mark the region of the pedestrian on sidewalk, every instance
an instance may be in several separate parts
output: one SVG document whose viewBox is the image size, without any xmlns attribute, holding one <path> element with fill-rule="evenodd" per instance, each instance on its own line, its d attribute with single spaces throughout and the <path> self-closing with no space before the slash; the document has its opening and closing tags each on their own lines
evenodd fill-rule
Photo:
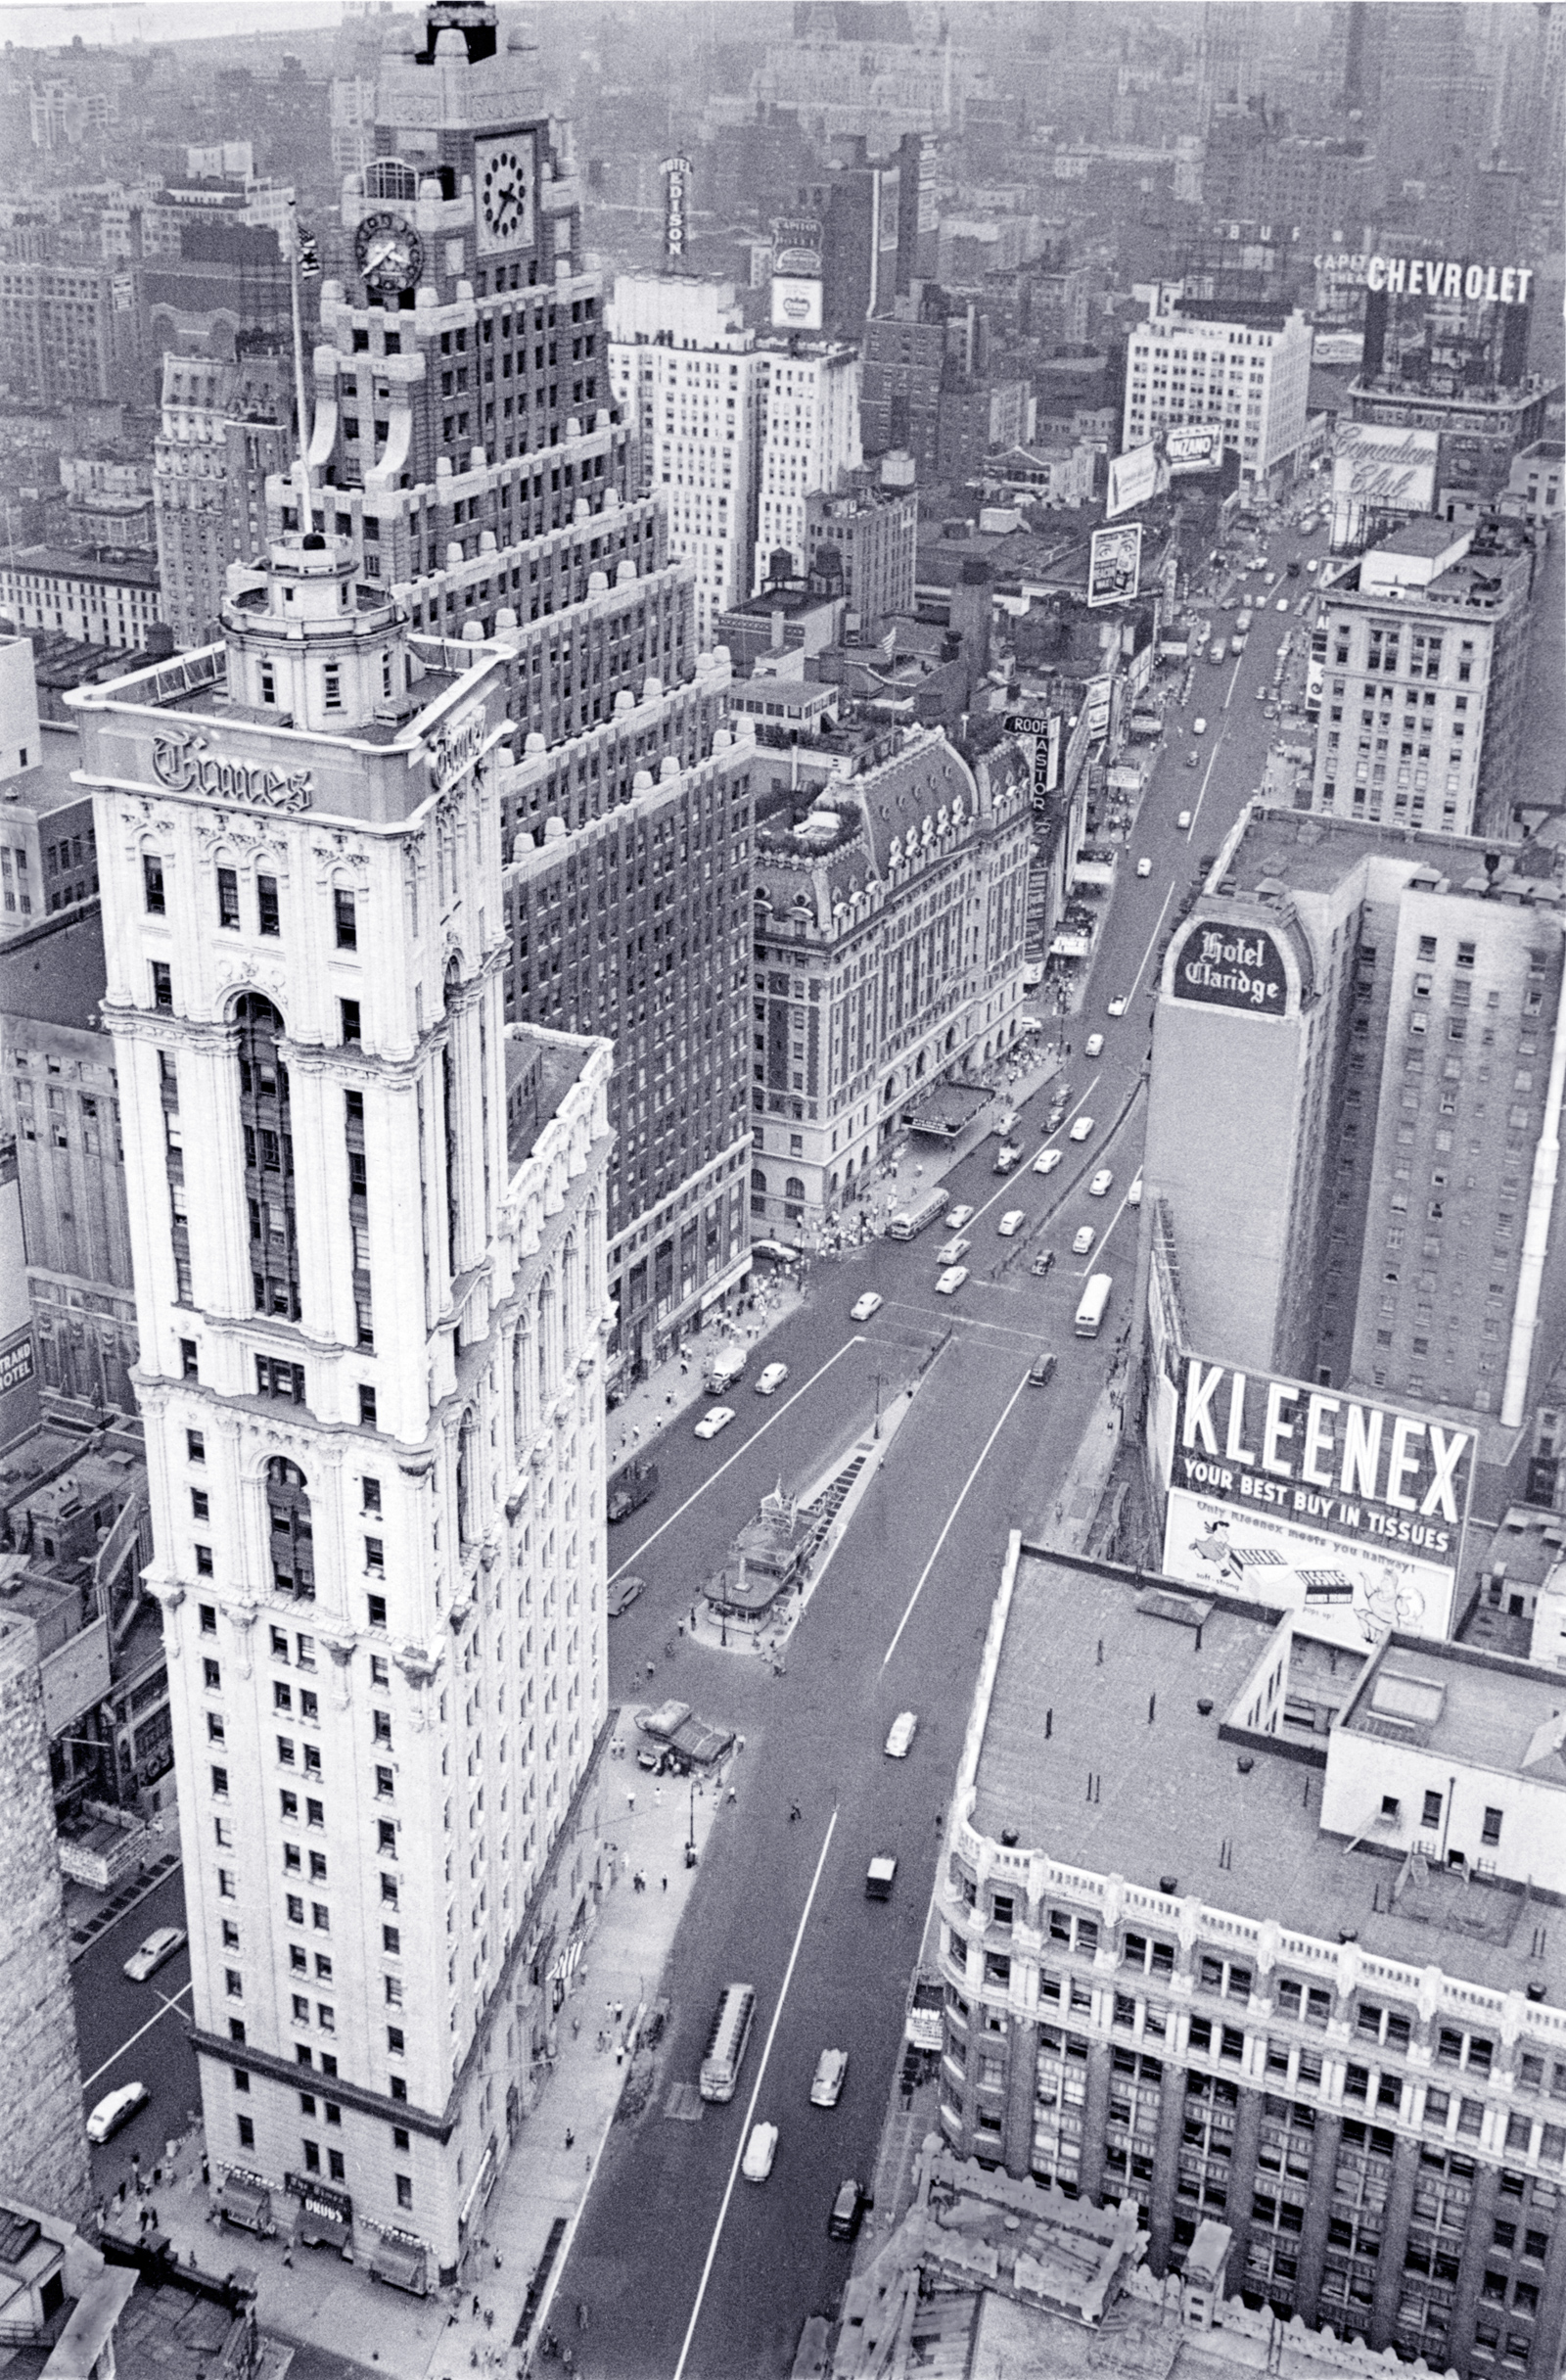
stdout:
<svg viewBox="0 0 1566 2380">
<path fill-rule="evenodd" d="M 626 1796 L 628 1808 L 631 1813 L 634 1813 L 635 1805 L 635 1794 L 633 1789 L 627 1789 Z"/>
<path fill-rule="evenodd" d="M 579 2038 L 580 2027 L 579 2017 L 574 2016 L 572 2022 L 572 2029 L 574 2040 Z"/>
<path fill-rule="evenodd" d="M 662 1880 L 662 1888 L 666 1894 L 668 1887 L 668 1879 L 666 1874 Z"/>
<path fill-rule="evenodd" d="M 574 2146 L 575 2134 L 573 2127 L 567 2126 L 565 2134 L 565 2145 L 568 2150 Z M 476 2297 L 475 2302 L 475 2311 L 478 2311 L 478 2301 Z"/>
</svg>

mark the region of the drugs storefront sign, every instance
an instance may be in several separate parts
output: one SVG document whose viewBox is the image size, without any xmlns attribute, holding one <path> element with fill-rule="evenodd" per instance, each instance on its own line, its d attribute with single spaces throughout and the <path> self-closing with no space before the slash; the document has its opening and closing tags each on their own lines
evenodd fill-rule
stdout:
<svg viewBox="0 0 1566 2380">
<path fill-rule="evenodd" d="M 1464 1427 L 1279 1377 L 1254 1376 L 1187 1354 L 1169 1470 L 1163 1568 L 1171 1577 L 1226 1591 L 1273 1608 L 1348 1611 L 1367 1638 L 1394 1627 L 1442 1639 L 1448 1632 L 1474 1470 L 1475 1433 Z"/>
<path fill-rule="evenodd" d="M 1276 1018 L 1288 1012 L 1289 973 L 1281 947 L 1271 933 L 1260 927 L 1234 927 L 1199 919 L 1171 953 L 1169 980 L 1170 995 L 1177 1001 L 1220 1006 Z"/>
</svg>

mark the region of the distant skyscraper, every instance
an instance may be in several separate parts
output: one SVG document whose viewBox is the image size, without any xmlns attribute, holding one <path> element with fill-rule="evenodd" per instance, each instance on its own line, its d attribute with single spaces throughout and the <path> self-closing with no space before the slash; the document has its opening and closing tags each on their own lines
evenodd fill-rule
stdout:
<svg viewBox="0 0 1566 2380">
<path fill-rule="evenodd" d="M 173 353 L 164 355 L 161 430 L 155 445 L 155 498 L 162 612 L 180 649 L 214 639 L 230 563 L 252 561 L 264 551 L 267 533 L 265 494 L 267 477 L 284 469 L 291 446 L 294 405 L 292 366 L 275 339 L 270 351 L 249 348 L 236 361 Z"/>
<path fill-rule="evenodd" d="M 764 347 L 759 354 L 760 387 L 756 542 L 751 592 L 759 592 L 772 574 L 772 555 L 786 548 L 797 576 L 806 571 L 807 499 L 813 494 L 833 494 L 862 460 L 859 412 L 861 366 L 856 347 L 823 341 L 800 340 Z"/>
</svg>

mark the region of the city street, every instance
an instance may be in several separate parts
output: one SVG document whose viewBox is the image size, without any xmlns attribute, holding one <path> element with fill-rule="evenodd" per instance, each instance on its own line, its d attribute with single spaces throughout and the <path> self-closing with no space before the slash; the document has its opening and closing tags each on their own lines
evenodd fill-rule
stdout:
<svg viewBox="0 0 1566 2380">
<path fill-rule="evenodd" d="M 1272 600 L 1236 664 L 1197 663 L 1190 703 L 1169 712 L 1170 732 L 1108 901 L 1086 1001 L 1071 1020 L 1066 1121 L 1045 1139 L 1046 1093 L 1023 1109 L 1021 1168 L 997 1182 L 990 1139 L 944 1177 L 952 1203 L 971 1204 L 969 1279 L 949 1300 L 934 1293 L 942 1227 L 814 1266 L 807 1304 L 767 1340 L 766 1357 L 790 1363 L 786 1406 L 756 1399 L 748 1377 L 730 1396 L 737 1422 L 712 1444 L 689 1435 L 702 1404 L 661 1434 L 659 1495 L 611 1538 L 611 1565 L 646 1576 L 649 1591 L 612 1630 L 612 1692 L 628 1703 L 673 1690 L 745 1734 L 738 1827 L 716 1840 L 664 1982 L 674 2011 L 659 2092 L 637 2123 L 613 2130 L 556 2301 L 589 2309 L 577 2368 L 594 2375 L 779 2373 L 788 2369 L 804 2321 L 839 2297 L 852 2251 L 826 2237 L 826 2217 L 842 2179 L 869 2180 L 900 2048 L 904 1999 L 930 1895 L 940 1830 L 1008 1527 L 1044 1523 L 1128 1323 L 1137 1215 L 1123 1200 L 1141 1160 L 1141 1092 L 1158 946 L 1194 872 L 1196 853 L 1214 851 L 1260 781 L 1274 728 L 1256 700 L 1288 626 Z M 802 1486 L 869 1419 L 876 1373 L 887 1395 L 949 1330 L 820 1591 L 791 1640 L 784 1677 L 753 1658 L 693 1649 L 673 1635 L 690 1597 L 775 1477 Z M 695 2081 L 711 2017 L 726 1982 L 756 1985 L 758 2025 L 735 2101 L 681 2123 L 664 2115 L 671 2084 Z M 1103 1336 L 1084 1343 L 1072 1333 L 1082 1278 L 1098 1269 L 1117 1281 Z M 849 2086 L 835 2111 L 810 2107 L 808 2086 L 820 2049 L 850 2051 Z M 755 2122 L 779 2124 L 777 2159 L 765 2184 L 746 2182 L 737 2166 Z M 919 1712 L 919 1732 L 905 1763 L 885 1758 L 886 1729 L 903 1707 Z M 865 1899 L 865 1862 L 883 1849 L 899 1861 L 890 1903 Z M 1029 1364 L 1045 1348 L 1059 1356 L 1057 1379 L 1042 1392 L 1024 1384 Z M 887 1301 L 872 1321 L 854 1326 L 848 1309 L 868 1288 Z M 1041 1146 L 1060 1145 L 1064 1162 L 1046 1178 L 1030 1170 Z M 1071 1257 L 1071 1237 L 1083 1222 L 1099 1235 L 1089 1258 Z M 1287 528 L 1271 540 L 1282 589 L 1281 561 L 1302 543 Z M 1104 1164 L 1115 1173 L 1109 1195 L 1090 1198 L 1086 1182 Z M 1058 1257 L 1046 1281 L 1029 1271 L 1042 1246 Z M 1028 1218 L 1014 1238 L 995 1231 L 1012 1207 Z M 1083 1143 L 1065 1137 L 1082 1112 L 1095 1125 Z M 1106 1035 L 1098 1060 L 1082 1055 L 1088 1031 Z"/>
<path fill-rule="evenodd" d="M 93 2170 L 104 2198 L 112 2194 L 136 2153 L 148 2181 L 168 2138 L 185 2133 L 190 2112 L 199 2107 L 198 2066 L 188 2041 L 190 1960 L 186 1946 L 143 1983 L 132 1983 L 122 1972 L 123 1962 L 157 1928 L 186 1925 L 183 1879 L 177 1870 L 86 1949 L 70 1968 L 86 2112 L 123 2083 L 140 2080 L 151 2092 L 150 2103 L 109 2142 L 91 2151 Z"/>
</svg>

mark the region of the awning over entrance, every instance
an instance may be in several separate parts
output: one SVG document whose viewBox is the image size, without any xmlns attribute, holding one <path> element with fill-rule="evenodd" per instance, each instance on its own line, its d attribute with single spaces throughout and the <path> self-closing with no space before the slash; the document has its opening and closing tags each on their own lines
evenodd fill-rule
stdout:
<svg viewBox="0 0 1566 2380">
<path fill-rule="evenodd" d="M 296 2240 L 303 2246 L 329 2245 L 347 2255 L 351 2244 L 352 2201 L 346 2193 L 332 2190 L 308 2177 L 292 2174 L 287 2177 L 288 2188 L 299 2199 L 299 2209 L 295 2224 Z"/>
<path fill-rule="evenodd" d="M 429 2257 L 426 2244 L 410 2235 L 389 2232 L 381 2235 L 371 2262 L 371 2277 L 421 2297 L 427 2294 Z"/>
<path fill-rule="evenodd" d="M 263 2182 L 237 2172 L 230 2172 L 225 2178 L 219 2194 L 218 2210 L 222 2218 L 263 2236 L 270 2235 L 274 2228 L 270 2190 Z"/>
</svg>

